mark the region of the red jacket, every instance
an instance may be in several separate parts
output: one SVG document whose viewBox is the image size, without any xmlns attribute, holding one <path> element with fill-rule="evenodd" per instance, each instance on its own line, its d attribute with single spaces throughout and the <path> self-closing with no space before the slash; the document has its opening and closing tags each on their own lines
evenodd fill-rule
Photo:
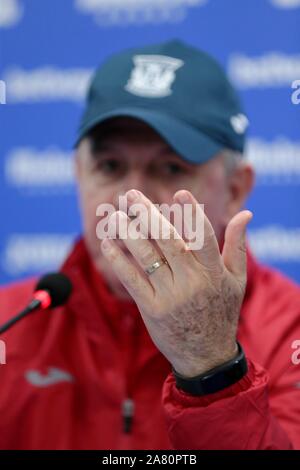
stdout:
<svg viewBox="0 0 300 470">
<path fill-rule="evenodd" d="M 167 361 L 152 343 L 134 303 L 114 299 L 103 280 L 93 267 L 84 244 L 81 240 L 61 268 L 73 281 L 74 291 L 66 306 L 33 314 L 16 325 L 0 338 L 6 342 L 6 364 L 0 365 L 0 449 L 277 449 L 300 448 L 300 366 L 292 364 L 292 342 L 300 338 L 300 291 L 298 287 L 278 273 L 259 266 L 249 254 L 247 290 L 241 314 L 238 337 L 248 357 L 250 371 L 241 381 L 227 389 L 207 397 L 192 397 L 177 389 Z M 0 324 L 24 307 L 29 300 L 36 280 L 28 280 L 0 290 Z M 134 414 L 130 431 L 125 433 L 122 409 L 128 397 L 134 401 Z"/>
</svg>

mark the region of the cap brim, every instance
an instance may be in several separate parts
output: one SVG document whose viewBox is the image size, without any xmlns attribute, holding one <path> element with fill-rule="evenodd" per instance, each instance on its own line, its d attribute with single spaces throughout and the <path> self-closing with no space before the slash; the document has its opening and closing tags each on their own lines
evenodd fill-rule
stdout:
<svg viewBox="0 0 300 470">
<path fill-rule="evenodd" d="M 175 151 L 186 160 L 193 163 L 204 163 L 213 157 L 225 147 L 219 143 L 216 142 L 200 131 L 173 117 L 152 110 L 150 111 L 138 108 L 120 108 L 100 115 L 88 123 L 79 130 L 78 142 L 95 126 L 109 119 L 116 117 L 130 117 L 138 119 L 144 122 L 154 129 Z"/>
</svg>

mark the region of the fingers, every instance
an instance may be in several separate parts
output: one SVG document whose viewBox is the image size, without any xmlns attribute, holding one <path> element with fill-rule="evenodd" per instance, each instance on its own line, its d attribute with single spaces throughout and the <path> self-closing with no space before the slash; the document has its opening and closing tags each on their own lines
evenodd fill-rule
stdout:
<svg viewBox="0 0 300 470">
<path fill-rule="evenodd" d="M 197 240 L 189 244 L 196 259 L 207 269 L 214 269 L 220 266 L 220 254 L 219 247 L 214 230 L 209 220 L 206 216 L 202 207 L 190 192 L 185 190 L 180 190 L 174 194 L 174 200 L 179 202 L 184 208 L 184 213 L 185 235 L 184 239 L 188 242 L 190 240 Z"/>
<path fill-rule="evenodd" d="M 178 267 L 182 266 L 183 259 L 185 256 L 185 260 L 191 256 L 185 243 L 175 228 L 170 222 L 147 197 L 138 191 L 132 190 L 126 193 L 129 207 L 129 212 L 138 209 L 140 228 L 143 232 L 145 236 L 154 239 L 159 249 L 168 263 L 172 271 L 178 270 Z"/>
<path fill-rule="evenodd" d="M 222 255 L 225 266 L 237 279 L 243 286 L 246 281 L 246 270 L 247 266 L 246 245 L 246 227 L 254 215 L 248 210 L 245 210 L 240 212 L 233 217 L 226 228 L 224 244 Z"/>
<path fill-rule="evenodd" d="M 110 218 L 110 224 L 112 224 L 112 229 L 116 228 L 117 234 L 118 236 L 122 235 L 123 242 L 127 249 L 129 250 L 144 273 L 155 263 L 159 262 L 161 265 L 150 274 L 146 274 L 148 277 L 148 282 L 152 284 L 154 288 L 167 284 L 169 287 L 169 283 L 173 278 L 169 265 L 165 262 L 161 264 L 163 256 L 161 252 L 157 249 L 152 241 L 146 238 L 143 233 L 136 231 L 134 223 L 123 211 L 116 211 Z"/>
<path fill-rule="evenodd" d="M 102 253 L 109 263 L 121 282 L 136 302 L 145 302 L 149 301 L 149 296 L 153 296 L 153 288 L 146 278 L 144 278 L 137 268 L 127 257 L 117 245 L 116 241 L 107 238 L 102 241 L 101 246 Z"/>
<path fill-rule="evenodd" d="M 182 238 L 176 229 L 166 217 L 159 211 L 157 207 L 139 191 L 132 190 L 126 193 L 129 208 L 128 213 L 137 217 L 131 221 L 125 212 L 118 211 L 111 216 L 119 235 L 123 233 L 123 242 L 142 270 L 137 269 L 141 277 L 152 264 L 165 258 L 168 263 L 156 269 L 148 278 L 148 284 L 154 288 L 169 284 L 176 274 L 183 272 L 183 265 L 189 265 L 194 269 L 199 262 L 207 271 L 223 270 L 225 265 L 230 272 L 243 279 L 246 261 L 244 252 L 245 239 L 245 228 L 252 215 L 249 211 L 244 211 L 234 217 L 230 222 L 226 230 L 224 248 L 221 258 L 218 242 L 212 226 L 200 205 L 190 192 L 183 190 L 177 192 L 174 196 L 175 203 L 182 208 L 184 229 Z M 129 261 L 121 250 L 119 263 L 114 260 L 114 268 L 126 270 Z M 126 274 L 118 272 L 121 281 L 126 283 Z M 194 243 L 189 242 L 197 237 L 196 249 Z M 153 226 L 155 230 L 154 238 L 152 232 Z M 187 206 L 189 210 L 187 218 L 186 211 Z M 126 265 L 123 256 L 127 259 Z"/>
</svg>

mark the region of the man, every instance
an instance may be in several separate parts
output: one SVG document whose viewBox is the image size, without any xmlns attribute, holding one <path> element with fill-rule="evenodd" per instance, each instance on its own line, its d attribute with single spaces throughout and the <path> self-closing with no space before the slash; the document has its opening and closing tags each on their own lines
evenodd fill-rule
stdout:
<svg viewBox="0 0 300 470">
<path fill-rule="evenodd" d="M 246 250 L 245 231 L 252 213 L 241 210 L 253 185 L 253 169 L 242 158 L 247 121 L 232 88 L 220 67 L 206 54 L 178 40 L 126 51 L 111 58 L 96 72 L 90 88 L 76 146 L 76 168 L 85 237 L 77 242 L 61 269 L 72 280 L 73 292 L 67 304 L 48 313 L 37 313 L 15 326 L 2 337 L 7 343 L 7 364 L 0 369 L 1 379 L 0 406 L 1 418 L 0 447 L 12 449 L 169 449 L 287 449 L 300 447 L 299 369 L 292 362 L 292 343 L 299 337 L 299 288 L 279 274 L 259 265 Z M 198 201 L 205 207 L 203 247 L 189 250 L 193 227 L 184 219 L 186 231 L 178 235 L 177 228 L 154 204 L 190 205 L 194 219 L 204 215 Z M 28 302 L 36 281 L 28 280 L 3 289 L 0 297 L 1 324 Z M 117 237 L 98 238 L 98 223 L 104 215 L 96 209 L 104 203 L 113 204 L 116 210 L 107 220 Z M 136 202 L 146 208 L 139 231 L 146 236 L 135 239 L 129 223 L 136 219 L 130 210 Z M 151 218 L 160 228 L 158 239 L 149 237 L 144 222 Z M 129 211 L 118 210 L 119 197 L 125 195 Z M 163 238 L 164 229 L 169 229 L 170 238 Z"/>
</svg>

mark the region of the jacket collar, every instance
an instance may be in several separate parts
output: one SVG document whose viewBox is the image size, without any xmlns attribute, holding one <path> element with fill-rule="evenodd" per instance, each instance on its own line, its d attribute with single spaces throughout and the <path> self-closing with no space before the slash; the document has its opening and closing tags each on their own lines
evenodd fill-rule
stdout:
<svg viewBox="0 0 300 470">
<path fill-rule="evenodd" d="M 135 317 L 141 318 L 136 305 L 132 300 L 120 300 L 111 292 L 102 274 L 98 272 L 87 250 L 84 240 L 81 237 L 75 244 L 69 255 L 61 267 L 61 271 L 69 277 L 74 287 L 74 289 L 67 305 L 73 312 L 81 317 L 90 328 L 94 331 L 99 329 L 99 323 L 102 315 L 107 316 L 106 320 L 117 328 L 122 312 L 130 313 Z"/>
</svg>

